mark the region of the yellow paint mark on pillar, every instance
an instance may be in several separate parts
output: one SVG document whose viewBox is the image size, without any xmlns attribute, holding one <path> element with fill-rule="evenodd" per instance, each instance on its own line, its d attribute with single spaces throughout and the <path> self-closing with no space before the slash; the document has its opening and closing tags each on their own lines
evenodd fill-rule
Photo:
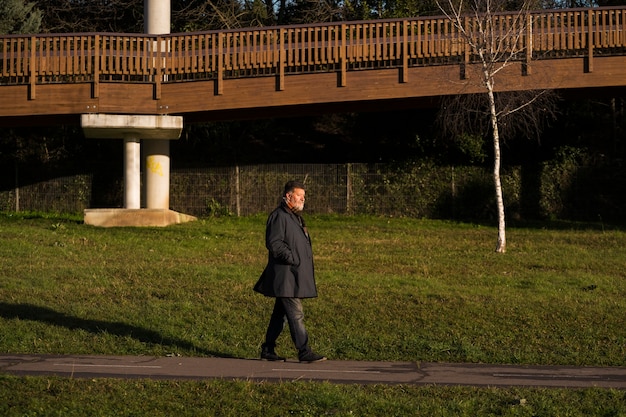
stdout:
<svg viewBox="0 0 626 417">
<path fill-rule="evenodd" d="M 147 169 L 152 173 L 161 176 L 163 176 L 163 168 L 160 162 L 153 156 L 149 156 L 147 159 Z"/>
</svg>

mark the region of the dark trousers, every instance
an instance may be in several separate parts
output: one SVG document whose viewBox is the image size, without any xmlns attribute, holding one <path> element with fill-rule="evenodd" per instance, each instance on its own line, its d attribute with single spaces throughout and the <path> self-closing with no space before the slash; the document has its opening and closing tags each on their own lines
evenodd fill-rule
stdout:
<svg viewBox="0 0 626 417">
<path fill-rule="evenodd" d="M 289 327 L 292 340 L 299 353 L 305 352 L 309 350 L 308 341 L 308 335 L 304 325 L 304 314 L 301 299 L 297 298 L 276 298 L 273 311 L 270 320 L 266 334 L 265 345 L 269 348 L 274 348 L 277 340 L 283 329 L 286 320 Z"/>
</svg>

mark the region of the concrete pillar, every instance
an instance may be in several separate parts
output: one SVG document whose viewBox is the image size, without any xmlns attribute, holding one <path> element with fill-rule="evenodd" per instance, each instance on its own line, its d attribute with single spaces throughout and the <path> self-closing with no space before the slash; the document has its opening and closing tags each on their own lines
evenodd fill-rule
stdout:
<svg viewBox="0 0 626 417">
<path fill-rule="evenodd" d="M 171 29 L 170 27 L 171 23 L 171 4 L 170 0 L 144 0 L 144 33 L 149 34 L 169 34 Z"/>
<path fill-rule="evenodd" d="M 143 143 L 145 159 L 145 197 L 146 207 L 150 209 L 169 209 L 169 189 L 170 167 L 170 145 L 168 140 L 150 140 Z M 147 34 L 169 34 L 171 22 L 171 5 L 170 0 L 144 0 L 144 32 Z"/>
<path fill-rule="evenodd" d="M 124 138 L 124 208 L 131 209 L 139 209 L 141 206 L 141 175 L 140 162 L 141 158 L 140 145 L 140 140 L 138 136 L 136 137 L 128 137 Z"/>
<path fill-rule="evenodd" d="M 146 155 L 145 171 L 146 203 L 147 209 L 169 209 L 169 191 L 170 163 L 169 150 L 170 144 L 168 140 L 145 140 L 143 144 L 144 151 Z"/>
</svg>

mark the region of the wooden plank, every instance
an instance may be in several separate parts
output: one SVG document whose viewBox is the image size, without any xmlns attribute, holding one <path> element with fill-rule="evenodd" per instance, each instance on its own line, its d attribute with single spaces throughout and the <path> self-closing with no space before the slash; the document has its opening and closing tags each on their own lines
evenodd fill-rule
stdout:
<svg viewBox="0 0 626 417">
<path fill-rule="evenodd" d="M 100 97 L 98 101 L 98 111 L 102 113 L 141 114 L 160 114 L 163 112 L 157 108 L 159 102 L 154 99 L 154 87 L 152 84 L 126 83 L 102 83 L 100 87 Z"/>
<path fill-rule="evenodd" d="M 159 56 L 165 56 L 165 72 L 172 75 L 176 75 L 180 72 L 178 68 L 179 64 L 177 53 L 180 47 L 179 46 L 180 38 L 176 36 L 172 37 L 168 40 L 164 40 L 160 35 L 157 40 Z M 170 48 L 165 48 L 163 44 L 164 41 L 169 43 Z M 159 59 L 157 62 L 161 60 Z"/>
<path fill-rule="evenodd" d="M 184 53 L 185 61 L 184 68 L 184 72 L 192 74 L 197 72 L 196 67 L 196 63 L 194 55 L 196 55 L 191 52 L 196 49 L 195 47 L 197 36 L 192 34 L 191 36 L 186 37 Z"/>
<path fill-rule="evenodd" d="M 0 76 L 5 77 L 8 75 L 7 68 L 9 60 L 8 61 L 9 51 L 7 47 L 8 43 L 8 38 L 3 38 L 1 39 L 0 40 L 0 44 L 2 47 L 2 54 L 0 54 Z"/>
<path fill-rule="evenodd" d="M 48 54 L 49 54 L 47 46 L 48 40 L 47 38 L 40 38 L 38 47 L 39 59 L 38 67 L 38 71 L 41 76 L 45 76 L 48 71 L 49 60 L 50 61 Z"/>
<path fill-rule="evenodd" d="M 243 62 L 243 69 L 251 69 L 253 66 L 253 55 L 252 57 L 253 51 L 252 47 L 254 36 L 254 31 L 245 33 L 244 42 L 242 46 Z"/>
<path fill-rule="evenodd" d="M 29 98 L 30 100 L 34 100 L 36 97 L 36 84 L 37 78 L 36 59 L 36 38 L 32 35 L 30 45 L 30 58 L 28 64 L 30 74 L 29 75 L 30 79 Z"/>
<path fill-rule="evenodd" d="M 294 43 L 292 51 L 293 51 L 293 62 L 291 62 L 291 65 L 296 66 L 302 66 L 303 59 L 301 47 L 296 46 L 303 43 L 302 28 L 296 28 L 293 32 L 294 37 L 292 40 Z"/>
<path fill-rule="evenodd" d="M 580 27 L 579 22 L 581 18 L 581 14 L 578 12 L 574 12 L 572 15 L 572 22 L 573 42 L 570 46 L 575 49 L 579 49 L 581 44 L 579 32 Z"/>
<path fill-rule="evenodd" d="M 424 37 L 424 48 L 423 52 L 425 57 L 431 57 L 433 48 L 432 47 L 432 20 L 428 20 L 424 22 L 424 30 L 422 34 Z"/>
<path fill-rule="evenodd" d="M 165 42 L 161 36 L 157 36 L 155 41 L 156 43 L 156 58 L 154 66 L 154 100 L 160 100 L 162 96 L 162 82 L 164 75 L 163 73 L 164 71 L 161 66 L 161 62 L 163 62 L 163 55 L 167 56 L 167 51 L 163 51 Z"/>
<path fill-rule="evenodd" d="M 375 61 L 379 59 L 380 55 L 380 46 L 379 29 L 381 25 L 378 23 L 374 23 L 370 25 L 370 29 L 368 34 L 367 43 L 373 46 L 370 48 L 369 61 Z"/>
<path fill-rule="evenodd" d="M 212 36 L 211 37 L 211 55 L 210 68 L 209 68 L 211 72 L 217 72 L 217 60 L 219 35 L 214 35 Z"/>
<path fill-rule="evenodd" d="M 342 23 L 339 38 L 340 47 L 339 51 L 340 69 L 340 79 L 339 86 L 344 88 L 347 84 L 347 59 L 346 54 L 348 53 L 348 49 L 346 47 L 346 39 L 349 35 L 347 32 L 347 25 Z"/>
<path fill-rule="evenodd" d="M 321 53 L 322 43 L 319 37 L 320 37 L 320 29 L 319 27 L 315 27 L 313 31 L 313 43 L 312 41 L 313 52 L 312 63 L 316 65 L 318 65 L 322 63 L 321 57 L 320 55 Z"/>
<path fill-rule="evenodd" d="M 98 98 L 99 96 L 100 71 L 101 59 L 100 51 L 101 45 L 101 40 L 100 35 L 96 35 L 94 42 L 94 68 L 93 77 L 92 98 Z"/>
<path fill-rule="evenodd" d="M 463 39 L 463 60 L 464 64 L 463 69 L 462 76 L 461 78 L 465 80 L 468 76 L 466 69 L 468 68 L 470 61 L 471 51 L 471 47 L 468 40 L 465 36 Z M 468 17 L 465 17 L 464 22 L 464 27 L 466 31 L 470 31 L 470 21 Z"/>
<path fill-rule="evenodd" d="M 220 32 L 218 39 L 217 60 L 217 66 L 216 91 L 217 95 L 223 95 L 223 87 L 224 67 L 225 63 L 224 62 L 224 44 L 225 38 L 224 34 Z"/>
<path fill-rule="evenodd" d="M 154 55 L 152 49 L 151 40 L 148 38 L 142 38 L 142 59 L 143 63 L 142 68 L 143 73 L 146 77 L 148 80 L 152 74 L 152 70 L 154 59 Z"/>
<path fill-rule="evenodd" d="M 113 53 L 112 57 L 114 64 L 114 71 L 111 73 L 118 74 L 122 74 L 122 69 L 121 56 L 120 52 L 122 48 L 121 41 L 121 36 L 114 36 L 113 38 L 114 46 L 112 52 Z"/>
<path fill-rule="evenodd" d="M 526 33 L 525 58 L 526 68 L 525 66 L 526 75 L 532 75 L 532 67 L 531 63 L 533 55 L 533 18 L 529 13 L 526 18 Z"/>
<path fill-rule="evenodd" d="M 288 88 L 281 92 L 276 92 L 269 78 L 251 79 L 238 79 L 225 80 L 229 93 L 217 98 L 208 97 L 203 103 L 193 104 L 197 91 L 191 83 L 178 86 L 186 91 L 184 99 L 180 90 L 172 88 L 172 94 L 181 94 L 180 100 L 185 100 L 187 108 L 178 108 L 174 100 L 170 101 L 170 107 L 177 111 L 191 111 L 191 106 L 198 111 L 203 111 L 197 106 L 205 106 L 205 110 L 232 110 L 256 107 L 264 107 L 268 102 L 275 106 L 299 105 L 307 103 L 320 103 L 343 102 L 357 100 L 378 100 L 400 98 L 438 96 L 443 93 L 452 94 L 483 91 L 481 86 L 471 82 L 459 83 L 455 65 L 443 67 L 420 67 L 410 68 L 410 82 L 406 84 L 397 83 L 397 72 L 393 69 L 385 70 L 359 71 L 351 73 L 351 82 L 345 87 L 337 88 L 336 79 L 332 73 L 308 74 L 291 77 Z M 513 65 L 503 72 L 503 77 L 498 79 L 498 91 L 509 91 L 521 85 L 525 88 L 548 88 L 561 85 L 576 88 L 586 81 L 596 85 L 613 83 L 612 76 L 616 70 L 621 74 L 626 74 L 626 66 L 617 70 L 618 62 L 613 62 L 611 69 L 606 71 L 606 76 L 590 76 L 582 71 L 581 58 L 571 59 L 545 60 L 537 62 L 536 71 L 534 77 L 522 77 L 519 65 Z M 480 71 L 479 66 L 473 64 L 469 71 Z M 626 85 L 626 76 L 621 83 Z M 252 90 L 256 94 L 247 94 Z M 310 89 L 315 84 L 318 88 Z"/>
<path fill-rule="evenodd" d="M 267 44 L 269 49 L 267 59 L 267 68 L 277 68 L 278 57 L 280 44 L 280 38 L 279 40 L 280 32 L 277 30 L 272 30 L 269 32 L 270 36 Z"/>
<path fill-rule="evenodd" d="M 231 42 L 229 42 L 229 47 L 231 51 L 232 57 L 232 69 L 235 70 L 244 68 L 243 55 L 241 51 L 242 47 L 243 47 L 241 39 L 244 37 L 241 33 L 230 33 L 231 38 Z"/>
<path fill-rule="evenodd" d="M 264 60 L 263 57 L 265 52 L 265 48 L 262 49 L 261 45 L 263 45 L 262 40 L 264 36 L 264 31 L 255 31 L 252 37 L 252 41 L 250 47 L 250 66 L 255 69 L 261 68 Z"/>
<path fill-rule="evenodd" d="M 280 50 L 278 64 L 278 91 L 284 91 L 285 87 L 285 62 L 287 58 L 286 51 L 286 45 L 285 38 L 289 37 L 289 33 L 284 29 L 280 29 Z"/>
<path fill-rule="evenodd" d="M 403 29 L 402 38 L 402 69 L 401 82 L 404 83 L 408 82 L 408 65 L 409 61 L 408 54 L 408 42 L 409 26 L 407 21 L 405 20 L 402 25 Z"/>
<path fill-rule="evenodd" d="M 351 82 L 338 89 L 336 74 L 330 73 L 297 75 L 290 78 L 289 87 L 278 93 L 272 77 L 250 78 L 225 80 L 227 94 L 217 95 L 209 94 L 201 100 L 196 99 L 200 92 L 213 82 L 173 83 L 163 85 L 162 102 L 153 101 L 152 86 L 148 84 L 120 83 L 105 83 L 100 85 L 100 99 L 92 99 L 90 83 L 72 84 L 51 84 L 37 85 L 37 100 L 28 100 L 28 86 L 1 86 L 0 91 L 4 99 L 0 105 L 0 116 L 10 116 L 32 114 L 74 114 L 84 112 L 87 106 L 98 106 L 99 112 L 150 114 L 162 113 L 156 105 L 164 104 L 173 112 L 179 111 L 188 112 L 208 111 L 207 106 L 214 110 L 235 110 L 251 106 L 266 106 L 268 102 L 275 106 L 295 105 L 309 103 L 326 103 L 364 100 L 435 96 L 473 91 L 475 84 L 459 82 L 455 65 L 432 67 L 410 67 L 407 83 L 398 83 L 397 69 L 358 71 L 351 73 Z M 626 85 L 626 56 L 614 57 L 595 57 L 594 73 L 583 73 L 582 58 L 557 59 L 534 61 L 534 77 L 523 77 L 517 64 L 503 71 L 497 83 L 500 92 L 522 88 L 574 88 L 622 86 Z M 468 72 L 471 77 L 477 66 L 471 64 Z M 186 103 L 184 109 L 180 107 L 178 103 Z M 311 84 L 318 87 L 311 90 Z"/>
<path fill-rule="evenodd" d="M 626 46 L 626 9 L 625 9 L 621 11 L 619 21 L 620 22 L 618 30 L 619 30 L 619 41 L 618 46 L 622 47 Z"/>
<path fill-rule="evenodd" d="M 587 52 L 587 72 L 593 72 L 593 50 L 595 39 L 596 39 L 593 28 L 594 27 L 593 22 L 594 22 L 593 15 L 593 11 L 589 10 L 588 14 L 587 27 L 587 43 L 588 47 Z"/>
<path fill-rule="evenodd" d="M 132 70 L 129 65 L 128 58 L 128 38 L 125 36 L 120 36 L 120 49 L 122 50 L 118 51 L 120 59 L 120 72 L 123 74 L 132 74 Z"/>
<path fill-rule="evenodd" d="M 202 59 L 201 64 L 199 67 L 199 72 L 211 72 L 210 65 L 212 57 L 211 38 L 209 34 L 203 34 L 200 39 L 200 45 L 203 48 L 199 48 L 199 53 L 201 53 Z"/>
<path fill-rule="evenodd" d="M 386 22 L 377 26 L 377 36 L 379 40 L 379 52 L 377 55 L 377 60 L 383 61 L 389 59 L 388 40 L 388 31 L 389 26 Z"/>
<path fill-rule="evenodd" d="M 37 84 L 37 95 L 35 100 L 30 99 L 29 94 L 30 85 L 4 86 L 0 86 L 0 93 L 3 99 L 0 102 L 0 116 L 29 116 L 63 114 L 80 114 L 85 112 L 88 108 L 96 105 L 98 101 L 91 98 L 91 86 L 88 82 L 78 84 Z"/>
</svg>

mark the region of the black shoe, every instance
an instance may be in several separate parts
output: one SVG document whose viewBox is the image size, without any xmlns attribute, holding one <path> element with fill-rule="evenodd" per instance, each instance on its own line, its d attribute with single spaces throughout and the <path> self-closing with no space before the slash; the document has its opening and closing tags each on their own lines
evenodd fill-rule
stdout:
<svg viewBox="0 0 626 417">
<path fill-rule="evenodd" d="M 311 363 L 319 362 L 327 360 L 327 358 L 326 357 L 315 353 L 311 351 L 307 351 L 309 352 L 304 352 L 303 354 L 299 355 L 299 360 L 300 362 Z"/>
<path fill-rule="evenodd" d="M 263 349 L 262 347 L 261 358 L 262 360 L 273 361 L 285 362 L 287 358 L 279 356 L 275 353 L 273 349 L 269 349 L 264 347 Z"/>
</svg>

